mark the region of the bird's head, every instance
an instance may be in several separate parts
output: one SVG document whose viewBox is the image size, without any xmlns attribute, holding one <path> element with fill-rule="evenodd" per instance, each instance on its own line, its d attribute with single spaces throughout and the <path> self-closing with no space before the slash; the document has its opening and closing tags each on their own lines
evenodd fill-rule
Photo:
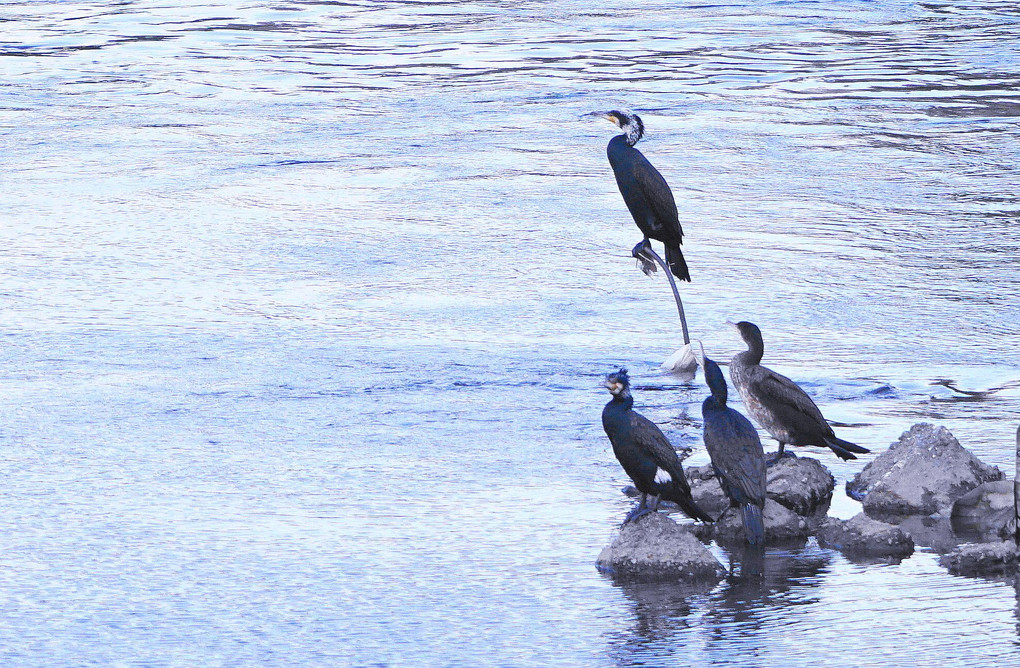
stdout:
<svg viewBox="0 0 1020 668">
<path fill-rule="evenodd" d="M 644 131 L 643 123 L 638 115 L 634 114 L 629 114 L 616 110 L 603 113 L 603 117 L 621 128 L 624 132 L 626 136 L 628 144 L 632 146 L 643 137 Z"/>
<path fill-rule="evenodd" d="M 743 341 L 746 343 L 760 342 L 762 338 L 760 329 L 753 323 L 746 321 L 741 321 L 736 323 L 730 322 L 728 324 L 735 328 L 739 333 Z"/>
<path fill-rule="evenodd" d="M 705 351 L 702 341 L 693 341 L 691 347 L 693 353 L 699 366 L 700 366 L 704 369 L 707 361 L 710 361 L 705 352 Z"/>
<path fill-rule="evenodd" d="M 755 324 L 745 321 L 734 323 L 730 323 L 739 333 L 743 341 L 747 346 L 752 361 L 759 362 L 764 353 L 764 345 L 760 329 Z"/>
<path fill-rule="evenodd" d="M 624 395 L 629 392 L 630 383 L 628 373 L 626 369 L 622 368 L 617 371 L 608 374 L 605 379 L 605 386 L 614 397 Z"/>
</svg>

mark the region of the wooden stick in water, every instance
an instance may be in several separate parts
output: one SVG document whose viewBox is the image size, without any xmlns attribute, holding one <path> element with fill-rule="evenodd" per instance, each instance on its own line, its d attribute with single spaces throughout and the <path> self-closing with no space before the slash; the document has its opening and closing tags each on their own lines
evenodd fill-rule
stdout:
<svg viewBox="0 0 1020 668">
<path fill-rule="evenodd" d="M 652 256 L 662 268 L 668 279 L 676 302 L 681 323 L 684 343 L 686 345 L 690 345 L 690 339 L 683 306 L 676 286 L 675 281 L 669 268 L 657 253 L 652 249 L 650 244 L 646 244 L 640 253 L 646 253 Z"/>
</svg>

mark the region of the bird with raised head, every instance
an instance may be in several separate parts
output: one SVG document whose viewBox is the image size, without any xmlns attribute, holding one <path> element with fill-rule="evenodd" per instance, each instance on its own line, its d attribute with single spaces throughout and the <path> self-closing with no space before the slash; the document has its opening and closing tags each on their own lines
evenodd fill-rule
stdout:
<svg viewBox="0 0 1020 668">
<path fill-rule="evenodd" d="M 729 323 L 736 328 L 748 349 L 735 355 L 730 362 L 730 377 L 751 416 L 780 444 L 774 460 L 783 457 L 785 445 L 827 447 L 843 460 L 857 459 L 856 455 L 871 452 L 865 448 L 835 436 L 834 432 L 811 397 L 792 380 L 760 364 L 765 349 L 760 329 L 752 322 Z"/>
<path fill-rule="evenodd" d="M 696 354 L 711 393 L 702 403 L 703 427 L 703 439 L 715 472 L 725 493 L 732 503 L 741 508 L 745 538 L 751 545 L 760 545 L 764 540 L 764 523 L 763 514 L 766 496 L 766 463 L 763 449 L 756 429 L 748 419 L 735 410 L 727 406 L 727 387 L 724 376 L 716 362 L 708 358 L 699 343 Z"/>
<path fill-rule="evenodd" d="M 661 241 L 665 245 L 666 262 L 672 274 L 680 280 L 691 281 L 689 270 L 681 249 L 683 235 L 674 198 L 669 186 L 661 174 L 634 145 L 641 139 L 644 133 L 644 126 L 639 116 L 615 110 L 600 115 L 609 120 L 622 129 L 624 133 L 614 137 L 608 144 L 607 154 L 622 196 L 636 224 L 645 238 L 633 248 L 632 254 L 641 262 L 643 272 L 649 274 L 655 271 L 655 264 L 642 252 L 650 246 L 649 238 Z"/>
<path fill-rule="evenodd" d="M 630 388 L 630 381 L 626 368 L 606 375 L 605 386 L 613 397 L 603 408 L 602 417 L 603 427 L 611 443 L 616 457 L 641 494 L 640 504 L 625 517 L 624 524 L 656 510 L 661 499 L 674 502 L 691 518 L 711 522 L 715 520 L 694 502 L 679 458 L 670 442 L 657 425 L 633 410 L 633 399 Z M 648 504 L 648 495 L 652 496 L 652 504 Z"/>
</svg>

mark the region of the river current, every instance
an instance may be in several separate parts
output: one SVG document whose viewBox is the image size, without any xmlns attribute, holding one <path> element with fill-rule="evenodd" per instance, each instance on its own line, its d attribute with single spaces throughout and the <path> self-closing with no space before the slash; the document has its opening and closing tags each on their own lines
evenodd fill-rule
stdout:
<svg viewBox="0 0 1020 668">
<path fill-rule="evenodd" d="M 838 479 L 831 514 L 849 518 L 861 507 L 843 494 L 843 483 L 917 421 L 944 425 L 982 460 L 1012 474 L 1020 394 L 1019 200 L 1020 8 L 1002 0 L 910 2 L 905 0 L 670 2 L 324 0 L 261 2 L 61 2 L 5 1 L 0 10 L 0 659 L 5 665 L 654 666 L 784 666 L 1019 665 L 1017 591 L 1011 582 L 950 576 L 929 547 L 897 564 L 853 562 L 816 544 L 769 551 L 761 583 L 730 577 L 709 591 L 613 582 L 593 564 L 633 501 L 600 423 L 604 374 L 625 365 L 635 382 L 636 406 L 700 464 L 702 380 L 670 377 L 658 365 L 683 342 L 666 278 L 642 276 L 628 251 L 641 238 L 622 202 L 604 153 L 616 128 L 587 114 L 619 108 L 639 112 L 648 132 L 639 147 L 673 186 L 693 282 L 680 287 L 693 337 L 722 362 L 742 348 L 726 321 L 752 320 L 764 331 L 767 365 L 802 382 L 843 436 L 874 451 L 854 463 L 811 450 Z"/>
</svg>

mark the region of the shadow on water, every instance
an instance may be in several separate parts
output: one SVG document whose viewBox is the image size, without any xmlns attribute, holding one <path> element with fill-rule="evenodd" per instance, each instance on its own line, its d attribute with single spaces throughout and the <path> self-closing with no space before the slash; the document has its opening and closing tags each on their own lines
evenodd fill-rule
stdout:
<svg viewBox="0 0 1020 668">
<path fill-rule="evenodd" d="M 931 382 L 931 385 L 945 387 L 956 394 L 948 397 L 932 397 L 930 401 L 935 402 L 952 402 L 983 401 L 987 400 L 1000 391 L 1020 388 L 1020 381 L 1014 381 L 984 390 L 966 390 L 958 387 L 956 381 L 950 379 L 940 378 Z"/>
</svg>

